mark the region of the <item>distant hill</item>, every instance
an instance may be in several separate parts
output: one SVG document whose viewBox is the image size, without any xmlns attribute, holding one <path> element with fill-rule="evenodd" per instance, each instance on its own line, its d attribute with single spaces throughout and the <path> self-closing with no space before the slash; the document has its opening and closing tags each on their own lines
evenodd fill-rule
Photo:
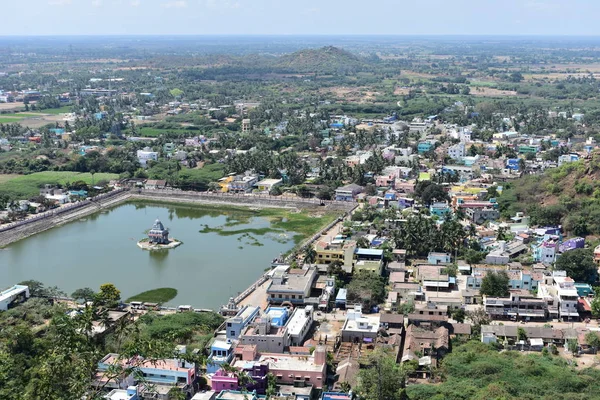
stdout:
<svg viewBox="0 0 600 400">
<path fill-rule="evenodd" d="M 505 217 L 514 216 L 516 212 L 521 211 L 525 212 L 531 216 L 531 224 L 540 226 L 562 224 L 564 230 L 569 234 L 581 236 L 592 235 L 600 235 L 600 152 L 595 152 L 590 158 L 571 163 L 565 164 L 558 168 L 549 169 L 543 175 L 536 175 L 526 176 L 508 184 L 498 200 L 502 212 Z"/>
<path fill-rule="evenodd" d="M 317 49 L 306 49 L 282 56 L 277 63 L 278 67 L 291 71 L 309 73 L 339 73 L 354 72 L 367 69 L 369 64 L 366 59 L 362 58 L 342 49 L 332 46 L 328 46 Z"/>
</svg>

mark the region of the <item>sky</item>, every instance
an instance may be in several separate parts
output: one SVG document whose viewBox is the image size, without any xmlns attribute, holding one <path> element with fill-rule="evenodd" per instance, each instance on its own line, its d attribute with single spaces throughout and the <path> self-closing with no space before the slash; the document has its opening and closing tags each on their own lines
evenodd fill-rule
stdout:
<svg viewBox="0 0 600 400">
<path fill-rule="evenodd" d="M 0 36 L 13 35 L 267 35 L 310 35 L 314 34 L 337 35 L 355 34 L 362 35 L 600 35 L 600 25 L 596 22 L 600 11 L 600 1 L 596 0 L 15 0 L 1 0 L 0 12 L 3 21 L 0 25 Z"/>
</svg>

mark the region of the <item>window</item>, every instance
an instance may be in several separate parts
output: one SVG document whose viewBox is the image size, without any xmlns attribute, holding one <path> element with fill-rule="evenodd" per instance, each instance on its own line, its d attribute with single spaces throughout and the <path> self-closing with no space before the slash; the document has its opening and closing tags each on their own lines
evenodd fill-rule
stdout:
<svg viewBox="0 0 600 400">
<path fill-rule="evenodd" d="M 282 296 L 281 293 L 280 295 L 279 293 L 278 298 L 280 298 L 281 300 Z"/>
<path fill-rule="evenodd" d="M 233 325 L 231 323 L 227 323 L 227 327 L 231 327 Z"/>
<path fill-rule="evenodd" d="M 297 297 L 294 295 L 292 295 L 291 298 L 294 299 Z"/>
<path fill-rule="evenodd" d="M 235 331 L 231 330 L 233 331 L 230 331 L 230 336 L 235 336 Z"/>
</svg>

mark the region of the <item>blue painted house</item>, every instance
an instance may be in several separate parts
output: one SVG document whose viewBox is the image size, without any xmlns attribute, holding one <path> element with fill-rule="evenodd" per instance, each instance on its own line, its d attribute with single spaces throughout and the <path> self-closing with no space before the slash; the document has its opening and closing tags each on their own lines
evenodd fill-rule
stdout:
<svg viewBox="0 0 600 400">
<path fill-rule="evenodd" d="M 283 327 L 286 323 L 289 317 L 289 312 L 287 307 L 268 307 L 265 313 L 270 316 L 271 326 L 279 328 L 279 327 Z"/>
<path fill-rule="evenodd" d="M 234 340 L 238 339 L 241 334 L 242 330 L 252 322 L 259 315 L 260 309 L 259 307 L 251 306 L 245 306 L 233 317 L 231 317 L 226 320 L 226 338 L 229 340 Z"/>
<path fill-rule="evenodd" d="M 207 360 L 207 373 L 213 373 L 217 372 L 220 368 L 222 364 L 229 363 L 233 360 L 233 344 L 229 341 L 215 340 L 211 346 L 210 354 Z"/>
<path fill-rule="evenodd" d="M 434 203 L 429 206 L 430 215 L 434 215 L 439 217 L 443 217 L 446 215 L 451 213 L 451 211 L 450 206 L 446 203 Z"/>
<path fill-rule="evenodd" d="M 420 142 L 417 149 L 419 154 L 422 154 L 427 152 L 433 149 L 434 147 L 434 146 L 431 142 L 425 141 L 427 142 Z"/>
<path fill-rule="evenodd" d="M 451 263 L 451 255 L 447 253 L 435 252 L 430 252 L 428 255 L 428 263 L 434 265 L 449 263 Z"/>
<path fill-rule="evenodd" d="M 506 168 L 514 171 L 518 171 L 519 169 L 519 158 L 511 158 L 506 160 Z"/>
</svg>

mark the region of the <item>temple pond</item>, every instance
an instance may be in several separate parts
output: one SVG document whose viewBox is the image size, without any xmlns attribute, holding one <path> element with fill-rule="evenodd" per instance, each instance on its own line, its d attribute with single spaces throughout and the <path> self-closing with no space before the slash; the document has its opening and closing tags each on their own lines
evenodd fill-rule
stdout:
<svg viewBox="0 0 600 400">
<path fill-rule="evenodd" d="M 170 305 L 189 304 L 195 307 L 216 309 L 253 283 L 270 264 L 273 258 L 293 247 L 295 233 L 273 228 L 271 219 L 243 212 L 229 211 L 221 212 L 214 208 L 180 205 L 164 205 L 156 203 L 129 203 L 38 234 L 0 250 L 0 286 L 5 287 L 24 280 L 33 279 L 43 282 L 47 286 L 57 286 L 69 294 L 78 288 L 90 287 L 96 290 L 102 283 L 113 282 L 121 291 L 123 299 L 147 290 L 162 287 L 177 288 L 178 294 Z M 145 237 L 157 218 L 170 230 L 170 234 L 184 243 L 175 249 L 156 251 L 143 251 L 135 243 Z"/>
</svg>

